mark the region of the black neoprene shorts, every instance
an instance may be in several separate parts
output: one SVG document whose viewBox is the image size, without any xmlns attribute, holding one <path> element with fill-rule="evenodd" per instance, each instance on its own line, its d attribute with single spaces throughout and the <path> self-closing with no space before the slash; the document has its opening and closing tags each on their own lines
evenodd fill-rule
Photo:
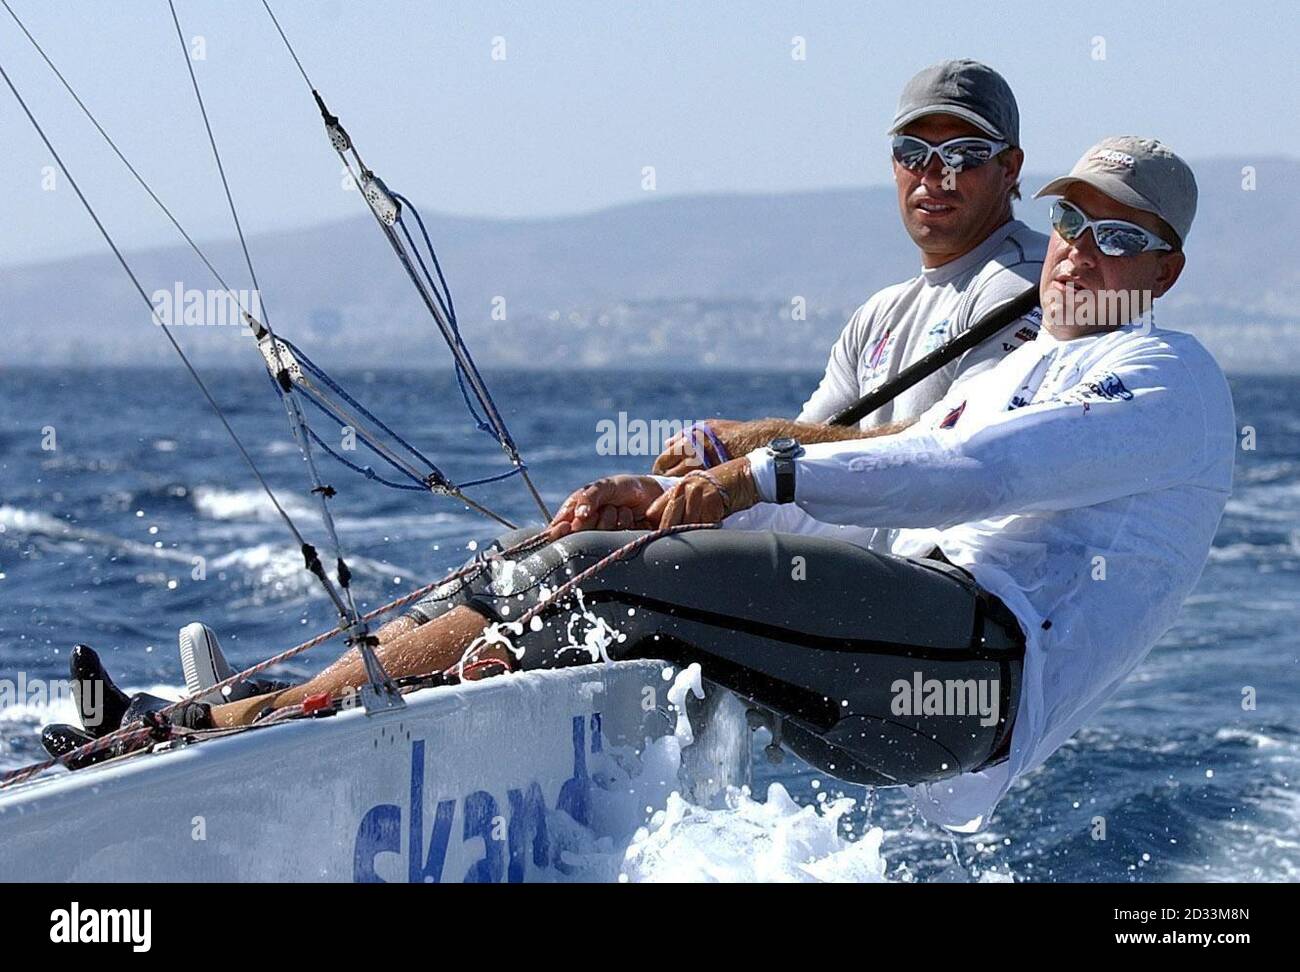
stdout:
<svg viewBox="0 0 1300 972">
<path fill-rule="evenodd" d="M 782 718 L 785 744 L 839 778 L 886 785 L 943 778 L 1005 758 L 1018 699 L 1025 639 L 1013 614 L 962 570 L 942 561 L 880 555 L 840 540 L 795 534 L 718 529 L 693 531 L 655 539 L 629 558 L 611 563 L 581 585 L 581 593 L 544 612 L 543 623 L 509 635 L 523 669 L 550 668 L 610 659 L 659 658 L 678 664 L 700 661 L 705 676 Z M 536 533 L 524 529 L 503 536 L 472 560 L 483 569 L 420 600 L 407 614 L 420 623 L 467 604 L 494 621 L 510 622 L 575 574 L 642 534 L 638 531 L 588 531 L 503 559 L 499 553 Z M 936 685 L 946 689 L 946 711 L 929 711 Z"/>
</svg>

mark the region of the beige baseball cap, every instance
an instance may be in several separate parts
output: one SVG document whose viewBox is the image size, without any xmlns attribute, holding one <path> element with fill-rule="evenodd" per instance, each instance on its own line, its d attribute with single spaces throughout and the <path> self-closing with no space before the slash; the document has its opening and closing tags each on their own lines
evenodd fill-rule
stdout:
<svg viewBox="0 0 1300 972">
<path fill-rule="evenodd" d="M 1074 182 L 1087 184 L 1121 203 L 1160 216 L 1178 235 L 1180 245 L 1185 241 L 1197 208 L 1198 190 L 1193 172 L 1184 160 L 1158 140 L 1131 136 L 1113 136 L 1102 140 L 1087 151 L 1068 175 L 1052 180 L 1035 194 L 1035 199 L 1047 195 L 1062 195 Z"/>
</svg>

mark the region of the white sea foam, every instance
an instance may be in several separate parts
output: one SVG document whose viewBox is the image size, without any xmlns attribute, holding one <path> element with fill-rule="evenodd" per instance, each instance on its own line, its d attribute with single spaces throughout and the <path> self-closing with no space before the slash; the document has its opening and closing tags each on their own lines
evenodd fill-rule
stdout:
<svg viewBox="0 0 1300 972">
<path fill-rule="evenodd" d="M 6 532 L 10 530 L 31 535 L 41 534 L 56 537 L 63 537 L 74 531 L 74 527 L 66 522 L 48 514 L 26 510 L 3 503 L 0 507 L 0 527 Z"/>
<path fill-rule="evenodd" d="M 233 490 L 210 486 L 196 486 L 192 491 L 194 505 L 200 514 L 216 520 L 246 520 L 267 521 L 278 520 L 280 516 L 264 491 L 255 489 Z M 276 493 L 276 498 L 288 514 L 295 519 L 320 519 L 317 508 L 294 492 L 285 490 Z"/>
<path fill-rule="evenodd" d="M 1268 564 L 1276 558 L 1292 558 L 1300 556 L 1300 531 L 1293 531 L 1287 542 L 1262 544 L 1242 542 L 1211 547 L 1208 557 L 1209 563 L 1253 563 Z"/>
<path fill-rule="evenodd" d="M 413 513 L 377 516 L 335 516 L 336 525 L 341 532 L 353 533 L 370 538 L 391 533 L 399 533 L 406 539 L 438 538 L 454 536 L 457 531 L 483 532 L 479 525 L 484 522 L 477 515 L 458 511 L 453 513 L 446 508 L 438 509 L 431 504 L 432 508 Z"/>
<path fill-rule="evenodd" d="M 678 779 L 684 749 L 696 742 L 696 733 L 686 713 L 687 696 L 704 697 L 700 665 L 691 665 L 676 676 L 667 699 L 677 719 L 673 733 L 648 741 L 631 767 L 614 752 L 595 771 L 601 784 L 593 800 L 593 811 L 604 820 L 647 818 L 646 823 L 622 842 L 581 845 L 565 858 L 580 878 L 631 882 L 700 881 L 741 882 L 768 881 L 885 881 L 886 862 L 880 851 L 884 831 L 873 827 L 857 841 L 842 836 L 839 820 L 855 806 L 853 799 L 828 800 L 813 806 L 800 806 L 779 783 L 770 785 L 764 802 L 755 801 L 747 789 L 729 789 L 723 806 L 711 810 L 691 803 L 681 794 Z"/>
<path fill-rule="evenodd" d="M 367 541 L 399 533 L 404 540 L 452 538 L 463 532 L 481 532 L 481 519 L 450 504 L 441 507 L 429 502 L 428 508 L 406 513 L 371 516 L 340 515 L 337 509 L 333 509 L 336 527 L 342 535 Z M 258 489 L 234 490 L 210 486 L 197 486 L 192 491 L 193 504 L 201 517 L 229 527 L 279 522 L 279 516 L 266 493 Z M 319 505 L 291 490 L 276 491 L 276 499 L 295 522 L 317 526 L 321 521 Z"/>
<path fill-rule="evenodd" d="M 838 833 L 838 821 L 855 805 L 852 799 L 831 801 L 818 807 L 798 805 L 779 783 L 770 785 L 765 803 L 753 800 L 747 791 L 732 791 L 724 810 L 706 810 L 690 804 L 677 793 L 670 794 L 666 808 L 654 814 L 648 826 L 638 831 L 626 852 L 620 876 L 625 880 L 640 882 L 884 882 L 886 863 L 880 852 L 883 831 L 874 827 L 858 841 L 847 841 Z"/>
<path fill-rule="evenodd" d="M 209 574 L 235 571 L 247 576 L 256 593 L 253 599 L 257 603 L 283 598 L 325 596 L 319 582 L 303 568 L 302 554 L 294 548 L 272 543 L 261 543 L 237 549 L 210 561 L 207 568 Z M 385 592 L 398 591 L 393 578 L 413 578 L 417 576 L 405 568 L 385 561 L 350 555 L 346 559 L 353 576 L 353 584 L 368 583 L 381 585 Z M 328 577 L 337 582 L 337 571 L 327 569 Z M 332 560 L 323 557 L 325 564 L 332 566 Z M 407 588 L 402 586 L 399 592 L 404 593 Z M 242 601 L 231 606 L 238 607 Z"/>
<path fill-rule="evenodd" d="M 1294 751 L 1294 745 L 1257 731 L 1235 727 L 1224 727 L 1215 731 L 1214 737 L 1216 741 L 1241 741 L 1259 749 L 1266 749 L 1277 750 L 1289 748 Z"/>
</svg>

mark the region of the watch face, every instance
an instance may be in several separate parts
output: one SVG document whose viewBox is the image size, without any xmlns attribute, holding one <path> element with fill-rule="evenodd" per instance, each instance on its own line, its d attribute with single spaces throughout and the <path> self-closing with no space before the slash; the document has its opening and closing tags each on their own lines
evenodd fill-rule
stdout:
<svg viewBox="0 0 1300 972">
<path fill-rule="evenodd" d="M 773 453 L 783 454 L 793 452 L 798 449 L 798 441 L 791 437 L 779 437 L 772 440 L 769 444 L 769 448 Z"/>
</svg>

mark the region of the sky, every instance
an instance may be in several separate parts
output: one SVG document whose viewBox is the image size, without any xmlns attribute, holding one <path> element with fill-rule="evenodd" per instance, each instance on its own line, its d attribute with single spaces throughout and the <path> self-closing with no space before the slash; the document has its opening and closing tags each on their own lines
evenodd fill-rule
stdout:
<svg viewBox="0 0 1300 972">
<path fill-rule="evenodd" d="M 1152 133 L 1187 157 L 1299 155 L 1297 42 L 1300 6 L 1284 2 L 1240 6 L 1216 2 L 971 3 L 689 2 L 415 2 L 411 0 L 273 0 L 271 4 L 316 86 L 350 132 L 366 161 L 389 185 L 438 212 L 505 218 L 546 218 L 672 195 L 717 192 L 776 192 L 880 184 L 889 180 L 886 129 L 903 83 L 918 69 L 946 57 L 973 56 L 1001 70 L 1018 96 L 1028 172 L 1066 171 L 1083 150 L 1107 133 Z M 166 0 L 7 0 L 122 149 L 197 239 L 234 235 Z M 245 229 L 253 233 L 311 225 L 364 212 L 362 201 L 347 190 L 307 88 L 258 0 L 174 0 L 195 66 Z M 92 129 L 1 7 L 0 61 L 115 236 L 126 249 L 176 242 L 176 236 Z M 51 159 L 6 88 L 0 90 L 0 265 L 104 251 L 96 231 L 61 178 L 47 179 Z"/>
</svg>

